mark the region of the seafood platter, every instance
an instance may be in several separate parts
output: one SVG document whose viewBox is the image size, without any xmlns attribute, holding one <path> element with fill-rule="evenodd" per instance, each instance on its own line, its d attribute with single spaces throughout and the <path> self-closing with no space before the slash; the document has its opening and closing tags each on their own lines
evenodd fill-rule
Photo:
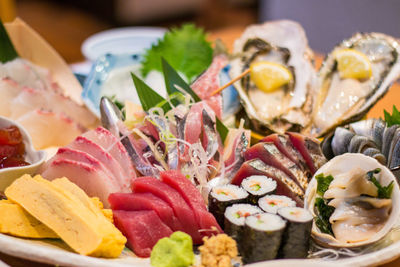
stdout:
<svg viewBox="0 0 400 267">
<path fill-rule="evenodd" d="M 103 55 L 97 61 L 82 88 L 63 60 L 38 34 L 22 21 L 0 24 L 0 252 L 33 261 L 64 266 L 152 266 L 157 267 L 212 266 L 278 266 L 293 264 L 301 266 L 362 266 L 383 264 L 400 257 L 400 114 L 393 99 L 393 112 L 382 111 L 381 117 L 365 119 L 370 109 L 385 95 L 400 76 L 400 39 L 380 33 L 356 33 L 345 40 L 341 40 L 325 58 L 319 70 L 314 65 L 314 54 L 308 45 L 306 34 L 299 23 L 286 20 L 268 22 L 247 27 L 228 52 L 220 41 L 209 42 L 203 30 L 191 24 L 168 30 L 141 52 Z"/>
</svg>

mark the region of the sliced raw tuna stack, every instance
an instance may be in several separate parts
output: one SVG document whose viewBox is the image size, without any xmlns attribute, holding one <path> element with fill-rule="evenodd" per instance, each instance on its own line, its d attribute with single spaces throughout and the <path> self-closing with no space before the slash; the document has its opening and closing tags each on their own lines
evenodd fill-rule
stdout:
<svg viewBox="0 0 400 267">
<path fill-rule="evenodd" d="M 137 178 L 131 162 L 123 145 L 106 130 L 100 127 L 95 130 L 90 131 L 78 137 L 66 147 L 60 148 L 54 157 L 44 164 L 41 170 L 42 175 L 47 179 L 51 180 L 62 177 L 66 177 L 80 187 L 90 196 L 95 197 L 99 197 L 105 207 L 109 207 L 108 197 L 111 193 L 122 192 L 131 192 L 130 187 L 131 179 Z"/>
<path fill-rule="evenodd" d="M 298 206 L 302 206 L 304 194 L 307 188 L 309 181 L 318 168 L 324 164 L 326 160 L 321 151 L 318 140 L 307 137 L 297 133 L 287 133 L 286 135 L 274 134 L 267 136 L 257 144 L 253 146 L 243 153 L 246 161 L 240 168 L 231 181 L 232 184 L 240 185 L 243 179 L 253 175 L 264 175 L 269 177 L 277 182 L 277 194 L 284 195 L 289 197 L 296 201 Z"/>
<path fill-rule="evenodd" d="M 201 244 L 203 236 L 209 236 L 222 232 L 214 216 L 208 212 L 206 205 L 200 193 L 193 184 L 178 171 L 165 171 L 160 173 L 160 180 L 152 177 L 141 177 L 132 181 L 132 189 L 133 193 L 114 193 L 109 196 L 109 201 L 114 212 L 114 214 L 118 214 L 118 222 L 117 227 L 124 233 L 131 233 L 139 230 L 139 226 L 129 226 L 129 222 L 132 218 L 126 213 L 119 213 L 119 211 L 132 212 L 137 212 L 150 211 L 154 212 L 162 223 L 167 227 L 173 231 L 184 231 L 192 237 L 194 244 Z M 143 255 L 143 251 L 150 250 L 155 243 L 139 239 L 146 234 L 140 234 L 140 238 L 127 234 L 128 242 L 135 253 L 139 256 Z M 159 222 L 157 222 L 157 228 L 153 227 L 153 223 L 149 223 L 146 227 L 140 229 L 147 233 L 151 236 L 156 236 L 155 231 L 159 231 Z"/>
</svg>

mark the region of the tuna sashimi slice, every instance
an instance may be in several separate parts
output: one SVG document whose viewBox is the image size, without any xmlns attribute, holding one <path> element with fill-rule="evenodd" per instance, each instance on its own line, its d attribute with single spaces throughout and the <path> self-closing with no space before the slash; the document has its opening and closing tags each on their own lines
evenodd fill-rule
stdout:
<svg viewBox="0 0 400 267">
<path fill-rule="evenodd" d="M 79 136 L 71 143 L 66 147 L 76 150 L 80 151 L 85 152 L 95 158 L 103 164 L 113 175 L 121 186 L 122 189 L 121 192 L 130 192 L 130 184 L 131 183 L 127 184 L 126 179 L 126 175 L 119 163 L 107 152 L 100 146 L 88 139 L 82 136 Z"/>
<path fill-rule="evenodd" d="M 108 199 L 112 209 L 115 210 L 136 211 L 145 210 L 154 210 L 163 222 L 167 225 L 174 231 L 176 231 L 183 228 L 180 223 L 174 214 L 172 209 L 166 202 L 161 199 L 150 193 L 112 193 Z"/>
<path fill-rule="evenodd" d="M 185 201 L 182 197 L 176 190 L 164 183 L 152 177 L 141 177 L 132 181 L 132 191 L 135 193 L 151 193 L 160 198 L 169 204 L 172 208 L 176 217 L 177 217 L 181 224 L 183 228 L 181 231 L 185 232 L 191 236 L 195 244 L 200 244 L 202 241 L 199 232 L 198 233 L 199 228 L 194 216 L 194 214 L 192 210 Z"/>
<path fill-rule="evenodd" d="M 283 171 L 304 190 L 307 188 L 308 182 L 308 178 L 304 172 L 293 162 L 278 150 L 274 143 L 270 142 L 265 142 L 254 145 L 245 152 L 244 156 L 246 160 L 256 159 L 257 158 L 262 160 L 265 164 L 270 165 Z"/>
<path fill-rule="evenodd" d="M 139 257 L 149 257 L 152 249 L 159 239 L 170 236 L 173 232 L 168 226 L 163 223 L 154 211 L 127 211 L 117 210 L 113 212 L 114 221 L 116 226 L 128 240 L 127 243 L 128 247 Z"/>
<path fill-rule="evenodd" d="M 312 175 L 327 161 L 323 154 L 318 140 L 313 138 L 308 137 L 301 134 L 292 132 L 288 132 L 287 134 L 294 146 L 300 153 L 303 157 L 305 159 L 306 163 L 310 170 Z"/>
<path fill-rule="evenodd" d="M 72 182 L 79 186 L 83 190 L 91 197 L 98 197 L 103 203 L 106 208 L 109 208 L 108 199 L 109 194 L 120 191 L 120 186 L 110 177 L 100 169 L 85 163 L 63 159 L 59 159 L 53 161 L 42 173 L 43 177 L 49 180 L 53 180 L 57 178 L 66 177 Z"/>
<path fill-rule="evenodd" d="M 179 193 L 190 207 L 191 207 L 195 215 L 196 220 L 202 231 L 201 234 L 203 236 L 209 236 L 215 234 L 222 233 L 222 230 L 218 224 L 215 218 L 212 214 L 207 211 L 206 205 L 200 193 L 196 188 L 181 172 L 175 170 L 165 171 L 160 173 L 160 180 L 167 184 L 179 192 Z M 215 230 L 212 229 L 215 228 Z"/>
<path fill-rule="evenodd" d="M 301 207 L 303 206 L 303 190 L 291 179 L 282 171 L 272 166 L 266 164 L 259 159 L 254 159 L 245 162 L 238 171 L 233 179 L 231 183 L 236 185 L 240 185 L 243 179 L 253 175 L 264 175 L 271 178 L 277 182 L 276 195 L 284 195 L 289 197 L 296 201 L 297 205 Z"/>
<path fill-rule="evenodd" d="M 136 174 L 132 164 L 132 162 L 125 148 L 122 144 L 119 139 L 118 139 L 107 130 L 102 127 L 99 127 L 94 130 L 85 133 L 83 136 L 103 147 L 103 149 L 111 154 L 121 166 L 124 171 L 126 175 L 126 180 L 125 178 L 124 184 L 129 184 L 132 179 L 136 178 Z"/>
</svg>

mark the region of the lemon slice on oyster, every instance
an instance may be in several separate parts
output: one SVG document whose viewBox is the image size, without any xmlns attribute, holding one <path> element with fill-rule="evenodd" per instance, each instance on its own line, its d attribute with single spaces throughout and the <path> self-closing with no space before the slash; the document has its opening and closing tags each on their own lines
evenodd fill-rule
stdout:
<svg viewBox="0 0 400 267">
<path fill-rule="evenodd" d="M 256 87 L 265 92 L 268 93 L 272 92 L 287 84 L 293 80 L 293 76 L 289 69 L 282 65 L 278 63 L 265 61 L 261 61 L 250 64 L 250 79 L 255 83 Z"/>
<path fill-rule="evenodd" d="M 354 49 L 340 49 L 335 54 L 335 58 L 337 62 L 337 67 L 339 71 L 341 78 L 350 78 L 357 79 L 361 80 L 370 78 L 372 75 L 372 70 L 371 63 L 367 56 L 363 53 Z"/>
</svg>

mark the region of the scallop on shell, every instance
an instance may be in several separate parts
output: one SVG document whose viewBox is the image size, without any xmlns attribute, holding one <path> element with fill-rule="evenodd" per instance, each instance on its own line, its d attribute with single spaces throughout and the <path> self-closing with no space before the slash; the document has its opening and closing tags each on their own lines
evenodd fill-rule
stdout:
<svg viewBox="0 0 400 267">
<path fill-rule="evenodd" d="M 329 205 L 333 201 L 344 203 L 344 205 L 336 206 L 335 212 L 331 216 L 331 221 L 333 216 L 340 219 L 334 220 L 337 225 L 332 227 L 336 233 L 336 237 L 326 233 L 322 233 L 314 221 L 312 228 L 312 238 L 319 244 L 326 247 L 343 247 L 352 248 L 359 247 L 371 244 L 383 238 L 392 228 L 399 219 L 400 213 L 400 192 L 398 184 L 393 174 L 383 165 L 373 158 L 360 154 L 347 153 L 334 158 L 321 167 L 314 176 L 310 183 L 305 196 L 305 207 L 316 217 L 314 205 L 317 197 L 319 197 L 317 190 L 317 181 L 315 177 L 319 174 L 331 175 L 335 178 L 331 183 L 328 190 L 324 194 L 325 198 L 328 191 L 335 188 L 334 184 L 340 184 L 339 191 L 339 195 L 336 190 L 336 197 L 329 201 Z M 366 180 L 356 186 L 351 187 L 350 179 L 348 174 L 355 171 L 366 173 L 377 168 L 381 168 L 381 173 L 374 175 L 382 186 L 386 186 L 393 181 L 393 190 L 391 195 L 391 199 L 383 199 L 372 197 L 368 197 L 360 193 L 360 188 L 364 188 L 374 189 L 374 185 Z M 357 241 L 348 241 L 346 242 L 338 240 L 340 236 L 347 238 L 346 233 L 350 235 L 356 235 Z M 376 230 L 368 235 L 364 235 L 363 231 L 373 231 Z M 383 205 L 387 205 L 385 210 L 381 211 Z M 391 200 L 390 207 L 386 204 Z M 348 220 L 341 224 L 341 220 Z M 355 208 L 350 207 L 355 204 Z M 382 219 L 385 215 L 387 219 Z"/>
<path fill-rule="evenodd" d="M 267 93 L 258 89 L 248 76 L 238 81 L 234 84 L 239 94 L 243 106 L 255 129 L 260 132 L 273 131 L 282 133 L 286 131 L 298 131 L 300 128 L 309 123 L 309 116 L 311 105 L 312 91 L 315 90 L 316 77 L 316 73 L 312 63 L 313 54 L 308 46 L 308 42 L 304 30 L 301 25 L 295 22 L 286 20 L 268 22 L 260 25 L 253 25 L 248 27 L 244 32 L 240 38 L 235 41 L 234 46 L 234 53 L 237 57 L 231 61 L 230 77 L 236 77 L 248 69 L 251 63 L 262 61 L 267 61 L 281 64 L 289 70 L 294 78 L 293 81 L 283 88 L 277 91 Z"/>
</svg>

